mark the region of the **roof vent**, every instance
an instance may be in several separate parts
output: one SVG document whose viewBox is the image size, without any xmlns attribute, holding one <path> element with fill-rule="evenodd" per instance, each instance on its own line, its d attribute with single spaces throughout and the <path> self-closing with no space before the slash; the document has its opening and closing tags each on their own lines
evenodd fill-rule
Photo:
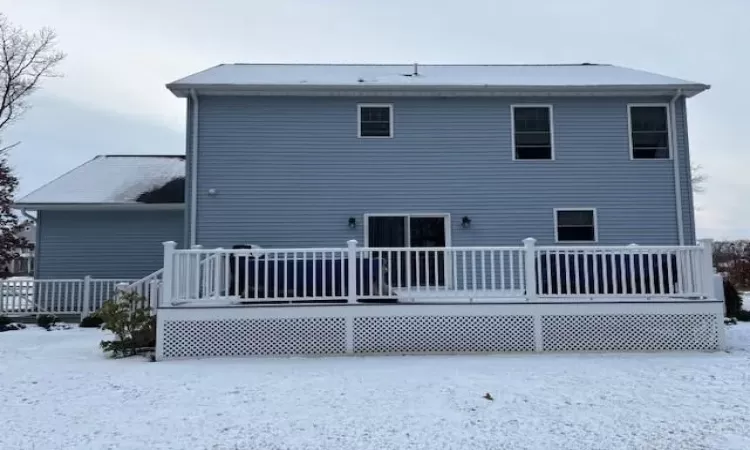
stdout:
<svg viewBox="0 0 750 450">
<path fill-rule="evenodd" d="M 419 67 L 417 63 L 414 63 L 413 65 L 413 69 L 412 73 L 405 73 L 401 74 L 402 76 L 407 77 L 415 77 L 420 75 L 419 72 Z"/>
</svg>

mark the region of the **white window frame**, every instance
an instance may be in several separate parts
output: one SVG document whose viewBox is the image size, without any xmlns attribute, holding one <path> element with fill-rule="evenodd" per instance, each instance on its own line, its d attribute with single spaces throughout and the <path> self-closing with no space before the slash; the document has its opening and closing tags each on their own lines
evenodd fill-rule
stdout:
<svg viewBox="0 0 750 450">
<path fill-rule="evenodd" d="M 628 132 L 628 137 L 630 160 L 635 161 L 668 161 L 673 159 L 674 150 L 672 144 L 672 126 L 670 104 L 668 103 L 628 103 L 627 108 Z M 666 112 L 667 132 L 667 136 L 668 158 L 635 158 L 634 153 L 632 131 L 632 107 L 664 107 Z"/>
<path fill-rule="evenodd" d="M 512 161 L 535 162 L 556 161 L 555 140 L 554 113 L 554 108 L 552 104 L 534 104 L 530 103 L 528 104 L 510 104 L 511 112 L 511 145 Z M 515 110 L 518 108 L 543 108 L 541 107 L 549 109 L 550 140 L 551 150 L 551 159 L 519 159 L 516 157 L 515 120 Z"/>
<path fill-rule="evenodd" d="M 395 120 L 393 104 L 371 103 L 359 103 L 357 106 L 357 137 L 361 139 L 390 139 L 394 137 L 394 122 Z M 389 108 L 389 136 L 362 136 L 361 131 L 362 113 L 362 108 L 368 108 L 366 107 Z"/>
<path fill-rule="evenodd" d="M 599 239 L 598 216 L 596 208 L 586 207 L 565 207 L 561 208 L 554 208 L 553 213 L 554 227 L 555 243 L 562 244 L 575 244 L 598 243 Z M 593 216 L 594 236 L 594 241 L 559 241 L 558 213 L 562 211 L 562 212 L 575 211 L 591 211 Z"/>
</svg>

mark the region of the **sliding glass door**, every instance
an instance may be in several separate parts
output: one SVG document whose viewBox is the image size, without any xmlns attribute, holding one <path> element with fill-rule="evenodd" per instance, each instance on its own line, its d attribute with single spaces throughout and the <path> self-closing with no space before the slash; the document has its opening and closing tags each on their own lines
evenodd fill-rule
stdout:
<svg viewBox="0 0 750 450">
<path fill-rule="evenodd" d="M 448 244 L 448 215 L 374 215 L 367 217 L 367 246 L 378 248 L 402 248 L 407 247 L 426 251 L 405 252 L 392 252 L 387 262 L 392 278 L 394 287 L 415 287 L 444 286 L 446 273 L 444 252 L 429 251 L 430 248 L 444 248 Z"/>
</svg>

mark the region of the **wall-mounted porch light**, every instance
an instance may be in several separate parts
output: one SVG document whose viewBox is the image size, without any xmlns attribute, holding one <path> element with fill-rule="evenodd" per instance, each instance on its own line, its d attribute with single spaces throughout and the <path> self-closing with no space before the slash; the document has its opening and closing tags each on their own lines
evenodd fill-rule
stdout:
<svg viewBox="0 0 750 450">
<path fill-rule="evenodd" d="M 461 225 L 464 228 L 470 228 L 472 220 L 467 216 L 465 216 L 462 218 Z"/>
<path fill-rule="evenodd" d="M 348 224 L 349 228 L 354 229 L 356 228 L 356 218 L 354 217 L 350 217 L 348 220 Z"/>
</svg>

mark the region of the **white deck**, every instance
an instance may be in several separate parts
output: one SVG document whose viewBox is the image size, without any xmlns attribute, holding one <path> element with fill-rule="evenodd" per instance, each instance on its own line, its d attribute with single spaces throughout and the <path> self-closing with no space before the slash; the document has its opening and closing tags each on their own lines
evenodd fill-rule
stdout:
<svg viewBox="0 0 750 450">
<path fill-rule="evenodd" d="M 456 305 L 479 304 L 547 304 L 551 303 L 562 304 L 593 303 L 681 303 L 700 302 L 706 300 L 698 297 L 655 297 L 645 296 L 624 298 L 620 297 L 594 296 L 567 296 L 547 297 L 530 302 L 520 291 L 472 291 L 423 289 L 419 291 L 407 289 L 396 289 L 397 298 L 386 298 L 382 301 L 363 299 L 352 305 L 393 304 L 401 305 L 418 304 L 449 304 Z M 180 299 L 168 305 L 162 305 L 162 308 L 211 308 L 285 306 L 294 307 L 312 305 L 319 306 L 348 304 L 346 298 L 321 300 L 279 299 L 249 299 L 236 296 L 220 296 L 208 298 L 200 298 Z"/>
<path fill-rule="evenodd" d="M 134 284 L 144 293 L 163 286 L 158 303 L 157 355 L 158 359 L 235 355 L 350 355 L 376 353 L 508 352 L 662 350 L 715 350 L 724 348 L 723 303 L 715 298 L 710 241 L 697 246 L 538 247 L 530 237 L 517 247 L 374 248 L 360 247 L 353 240 L 344 248 L 277 249 L 202 249 L 176 250 L 174 242 L 165 244 L 165 264 L 162 281 L 157 273 Z"/>
<path fill-rule="evenodd" d="M 595 351 L 712 350 L 724 349 L 723 303 L 714 301 L 686 302 L 525 304 L 401 304 L 257 305 L 253 307 L 163 308 L 157 314 L 157 359 L 222 356 L 399 354 L 408 353 Z"/>
</svg>

